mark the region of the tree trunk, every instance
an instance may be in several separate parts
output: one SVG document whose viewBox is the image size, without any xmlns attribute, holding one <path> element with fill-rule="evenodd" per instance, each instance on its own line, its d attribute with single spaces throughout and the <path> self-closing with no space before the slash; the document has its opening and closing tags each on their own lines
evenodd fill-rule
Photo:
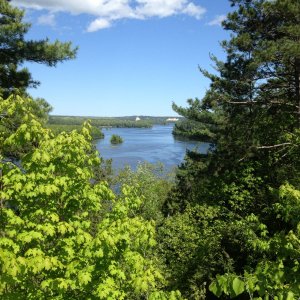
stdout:
<svg viewBox="0 0 300 300">
<path fill-rule="evenodd" d="M 296 100 L 298 108 L 298 128 L 300 128 L 300 59 L 298 58 L 296 58 L 295 61 L 295 84 Z"/>
</svg>

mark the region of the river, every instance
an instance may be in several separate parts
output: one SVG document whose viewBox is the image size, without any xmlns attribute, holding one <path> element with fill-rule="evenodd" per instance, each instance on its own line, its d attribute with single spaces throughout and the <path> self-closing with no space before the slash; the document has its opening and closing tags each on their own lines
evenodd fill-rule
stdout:
<svg viewBox="0 0 300 300">
<path fill-rule="evenodd" d="M 146 161 L 150 163 L 156 163 L 160 162 L 164 164 L 166 170 L 170 170 L 174 167 L 180 164 L 183 160 L 187 149 L 193 149 L 197 148 L 199 152 L 206 152 L 208 148 L 208 144 L 184 140 L 175 139 L 172 134 L 173 124 L 166 125 L 155 125 L 151 128 L 110 128 L 102 130 L 105 135 L 104 139 L 96 141 L 96 147 L 100 154 L 105 159 L 113 158 L 113 169 L 120 169 L 127 165 L 134 169 L 135 169 L 138 163 Z M 110 138 L 113 133 L 121 136 L 124 142 L 122 144 L 114 145 L 110 145 Z"/>
</svg>

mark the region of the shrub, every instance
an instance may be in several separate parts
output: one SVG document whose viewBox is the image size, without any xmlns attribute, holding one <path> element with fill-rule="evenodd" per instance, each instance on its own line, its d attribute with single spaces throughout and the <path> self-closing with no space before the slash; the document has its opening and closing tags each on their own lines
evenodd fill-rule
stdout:
<svg viewBox="0 0 300 300">
<path fill-rule="evenodd" d="M 118 135 L 112 134 L 114 135 L 112 135 L 110 140 L 111 144 L 119 144 L 123 143 L 123 139 Z"/>
</svg>

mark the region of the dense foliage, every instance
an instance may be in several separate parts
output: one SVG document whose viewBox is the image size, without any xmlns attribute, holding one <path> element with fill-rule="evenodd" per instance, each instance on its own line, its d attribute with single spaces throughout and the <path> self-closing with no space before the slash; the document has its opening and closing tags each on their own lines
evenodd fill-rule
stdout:
<svg viewBox="0 0 300 300">
<path fill-rule="evenodd" d="M 139 209 L 141 202 L 134 189 L 128 186 L 123 186 L 121 195 L 117 198 L 104 181 L 94 182 L 93 170 L 100 162 L 98 153 L 93 150 L 90 133 L 90 125 L 86 123 L 81 132 L 62 133 L 54 136 L 49 129 L 45 129 L 33 113 L 31 99 L 12 96 L 7 99 L 0 99 L 0 114 L 5 114 L 6 118 L 1 118 L 1 126 L 17 114 L 21 122 L 14 132 L 8 135 L 1 134 L 0 139 L 0 159 L 0 295 L 1 299 L 177 299 L 181 298 L 179 293 L 172 292 L 168 294 L 158 291 L 164 283 L 163 277 L 150 251 L 155 245 L 155 228 L 152 221 L 146 221 L 134 212 Z M 24 147 L 31 145 L 17 164 L 6 160 L 3 149 L 12 145 Z"/>
<path fill-rule="evenodd" d="M 25 89 L 31 81 L 30 74 L 26 71 L 19 75 L 17 65 L 24 60 L 29 60 L 29 51 L 33 61 L 46 62 L 50 65 L 67 58 L 66 51 L 70 57 L 74 54 L 69 44 L 50 44 L 46 41 L 36 42 L 24 42 L 23 35 L 30 26 L 21 22 L 24 13 L 12 7 L 5 1 L 0 1 L 1 15 L 1 40 L 8 40 L 1 47 L 0 55 L 7 51 L 16 58 L 3 67 L 8 73 L 2 72 L 1 76 L 7 76 L 11 85 L 7 86 L 1 77 L 0 85 L 4 95 L 17 88 L 21 88 L 21 96 L 14 92 L 7 98 L 0 98 L 0 299 L 7 299 L 181 299 L 179 292 L 166 292 L 160 291 L 166 283 L 153 253 L 156 244 L 154 221 L 142 219 L 138 212 L 142 201 L 135 188 L 127 185 L 120 186 L 120 192 L 117 197 L 103 179 L 105 175 L 100 168 L 102 162 L 91 141 L 91 125 L 85 122 L 81 130 L 65 131 L 55 134 L 45 126 L 48 120 L 49 105 L 43 100 L 33 100 L 29 97 L 25 97 Z"/>
<path fill-rule="evenodd" d="M 168 116 L 164 117 L 142 116 L 139 117 L 139 120 L 136 120 L 136 116 L 112 117 L 95 117 L 73 116 L 64 116 L 50 115 L 49 118 L 49 124 L 64 125 L 80 125 L 85 121 L 89 120 L 93 126 L 101 127 L 132 128 L 149 128 L 156 124 L 165 125 L 169 123 L 173 123 L 173 121 L 166 121 L 173 118 Z"/>
<path fill-rule="evenodd" d="M 21 91 L 12 93 L 8 98 L 0 98 L 0 299 L 181 299 L 181 294 L 188 299 L 286 299 L 291 300 L 300 298 L 300 161 L 300 2 L 296 0 L 230 0 L 235 9 L 223 23 L 224 28 L 232 33 L 230 40 L 221 43 L 228 57 L 224 63 L 213 57 L 218 75 L 201 70 L 211 81 L 211 86 L 203 99 L 188 100 L 189 108 L 172 107 L 185 118 L 175 126 L 174 133 L 209 143 L 211 147 L 206 154 L 189 151 L 183 163 L 177 170 L 175 182 L 166 177 L 162 169 L 145 164 L 139 165 L 136 171 L 126 168 L 113 177 L 110 164 L 105 165 L 91 142 L 91 124 L 83 117 L 47 117 L 51 107 L 42 99 L 33 100 L 22 91 L 32 82 L 29 73 L 16 70 L 19 64 L 28 59 L 28 46 L 32 43 L 32 60 L 52 64 L 75 55 L 69 44 L 41 42 L 41 52 L 35 53 L 35 42 L 24 42 L 23 36 L 30 26 L 22 22 L 23 13 L 0 0 L 1 40 L 0 57 L 8 49 L 12 58 L 9 64 L 3 60 L 3 71 L 0 75 L 0 87 L 4 95 L 21 86 Z M 133 120 L 92 118 L 92 126 L 123 126 L 144 123 Z M 53 57 L 55 46 L 62 46 L 60 54 Z M 4 76 L 11 78 L 10 85 L 5 84 Z M 108 120 L 116 123 L 105 124 Z"/>
<path fill-rule="evenodd" d="M 113 118 L 91 117 L 82 117 L 76 116 L 78 117 L 72 116 L 50 116 L 49 119 L 49 124 L 52 125 L 80 125 L 84 122 L 90 120 L 91 124 L 96 127 L 114 127 L 143 128 L 148 128 L 152 126 L 152 124 L 150 121 L 146 120 L 135 121 L 135 119 L 121 118 Z"/>
<path fill-rule="evenodd" d="M 82 125 L 61 125 L 51 124 L 47 124 L 47 128 L 51 129 L 51 130 L 54 134 L 58 134 L 62 132 L 70 132 L 74 130 L 75 130 L 79 131 L 82 127 Z M 102 131 L 98 128 L 94 126 L 91 126 L 91 135 L 93 139 L 103 139 L 104 137 L 104 135 Z"/>
<path fill-rule="evenodd" d="M 212 293 L 223 298 L 239 296 L 243 299 L 261 298 L 268 299 L 298 299 L 300 295 L 299 243 L 300 237 L 298 212 L 300 203 L 299 193 L 300 189 L 300 128 L 300 2 L 296 0 L 255 1 L 231 0 L 232 5 L 236 8 L 223 23 L 224 29 L 232 31 L 231 40 L 221 43 L 228 56 L 224 63 L 212 56 L 220 75 L 201 70 L 211 81 L 211 86 L 203 100 L 190 100 L 188 109 L 174 105 L 175 110 L 192 123 L 185 126 L 186 130 L 195 129 L 199 140 L 211 143 L 211 149 L 206 155 L 189 152 L 177 175 L 177 185 L 163 207 L 167 217 L 164 225 L 160 230 L 160 247 L 170 272 L 171 287 L 180 289 L 189 299 L 215 298 Z"/>
<path fill-rule="evenodd" d="M 110 143 L 113 144 L 119 144 L 123 143 L 123 138 L 122 140 L 121 136 L 113 134 L 110 139 Z"/>
<path fill-rule="evenodd" d="M 142 200 L 142 202 L 138 212 L 145 220 L 155 220 L 156 224 L 157 225 L 161 224 L 163 220 L 162 207 L 170 191 L 174 184 L 174 172 L 167 173 L 163 165 L 159 163 L 155 164 L 152 164 L 144 162 L 140 162 L 134 170 L 128 166 L 121 170 L 113 177 L 112 184 L 113 188 L 118 191 L 120 186 L 124 185 L 124 184 L 135 188 L 136 193 Z"/>
<path fill-rule="evenodd" d="M 182 139 L 180 138 L 191 140 L 201 140 L 202 142 L 206 142 L 207 140 L 208 144 L 211 140 L 211 136 L 207 137 L 203 134 L 206 134 L 204 126 L 195 121 L 187 119 L 182 119 L 175 123 L 172 133 L 173 135 L 176 139 Z M 175 108 L 176 109 L 176 105 L 173 105 Z M 192 101 L 194 100 L 189 100 Z M 195 100 L 198 101 L 200 100 Z"/>
</svg>

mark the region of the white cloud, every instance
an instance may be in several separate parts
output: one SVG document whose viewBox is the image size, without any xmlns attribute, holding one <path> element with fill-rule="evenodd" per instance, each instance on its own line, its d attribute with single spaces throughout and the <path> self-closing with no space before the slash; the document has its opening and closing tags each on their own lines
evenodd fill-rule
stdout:
<svg viewBox="0 0 300 300">
<path fill-rule="evenodd" d="M 83 0 L 13 0 L 12 3 L 21 7 L 39 10 L 45 9 L 49 11 L 51 16 L 52 15 L 57 12 L 67 12 L 73 14 L 87 14 L 95 16 L 97 18 L 90 23 L 87 29 L 89 32 L 98 30 L 112 26 L 112 21 L 126 18 L 137 19 L 147 19 L 153 17 L 158 17 L 162 18 L 180 14 L 184 14 L 199 19 L 202 17 L 206 10 L 202 7 L 193 3 L 193 0 Z"/>
<path fill-rule="evenodd" d="M 56 22 L 55 19 L 55 15 L 53 14 L 45 14 L 47 15 L 42 15 L 38 18 L 37 23 L 38 21 L 38 24 L 42 25 L 55 26 Z"/>
<path fill-rule="evenodd" d="M 87 29 L 88 32 L 94 32 L 99 30 L 102 29 L 111 27 L 111 22 L 106 19 L 105 19 L 100 18 L 96 19 L 92 22 L 90 24 Z"/>
<path fill-rule="evenodd" d="M 136 0 L 137 5 L 136 10 L 139 16 L 140 15 L 146 17 L 167 17 L 182 12 L 183 9 L 186 4 L 186 1 L 178 0 Z"/>
<path fill-rule="evenodd" d="M 196 18 L 197 19 L 201 19 L 204 14 L 205 14 L 206 10 L 206 9 L 200 6 L 198 6 L 193 3 L 189 3 L 183 11 L 186 14 Z"/>
<path fill-rule="evenodd" d="M 214 18 L 214 19 L 207 23 L 210 26 L 221 26 L 221 24 L 226 18 L 226 16 L 224 15 L 219 15 Z"/>
</svg>

